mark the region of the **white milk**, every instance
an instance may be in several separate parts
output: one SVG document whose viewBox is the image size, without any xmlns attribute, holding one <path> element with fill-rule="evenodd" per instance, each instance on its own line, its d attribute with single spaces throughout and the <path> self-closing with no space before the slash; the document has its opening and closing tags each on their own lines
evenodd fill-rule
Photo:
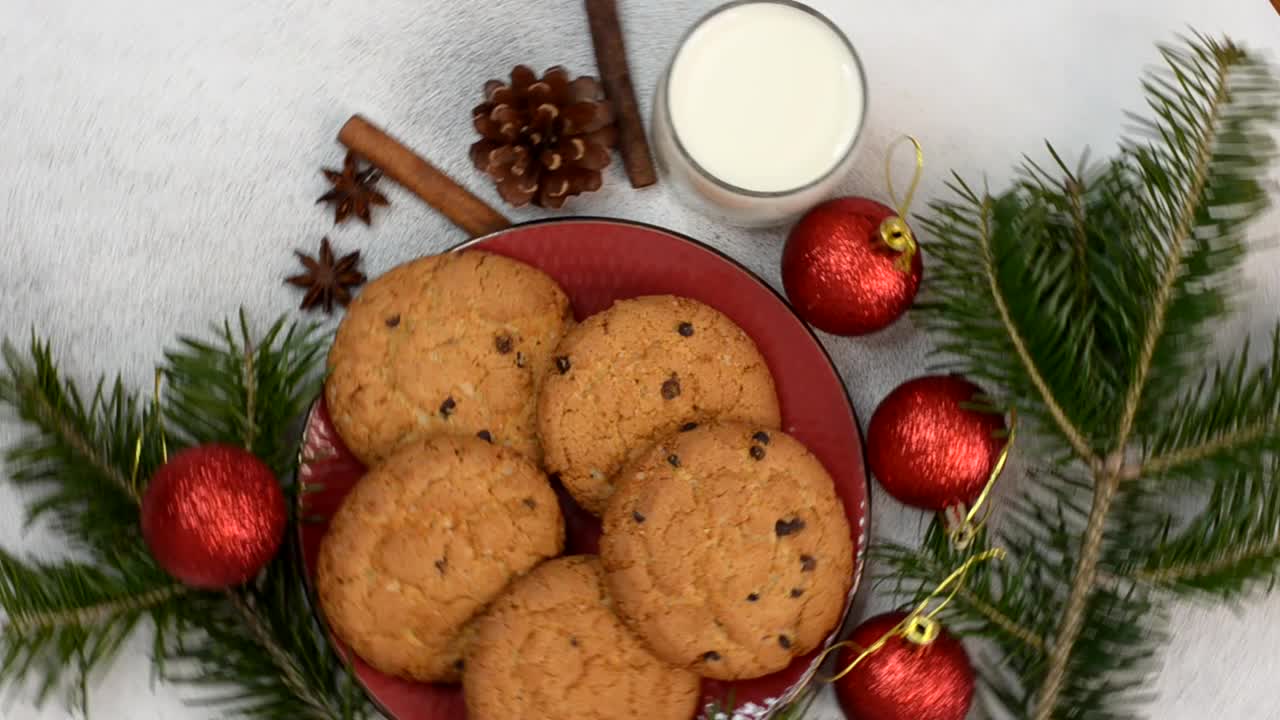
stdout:
<svg viewBox="0 0 1280 720">
<path fill-rule="evenodd" d="M 864 84 L 860 66 L 846 38 L 819 14 L 789 2 L 765 1 L 729 4 L 703 19 L 680 45 L 655 100 L 655 146 L 665 170 L 678 186 L 696 193 L 707 211 L 724 219 L 748 225 L 772 224 L 788 219 L 825 198 L 847 169 L 864 114 Z"/>
</svg>

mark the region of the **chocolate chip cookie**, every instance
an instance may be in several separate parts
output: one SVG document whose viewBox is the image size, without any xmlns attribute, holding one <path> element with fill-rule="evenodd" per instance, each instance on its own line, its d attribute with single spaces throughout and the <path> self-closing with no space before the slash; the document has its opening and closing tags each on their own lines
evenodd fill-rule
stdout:
<svg viewBox="0 0 1280 720">
<path fill-rule="evenodd" d="M 548 561 L 514 583 L 476 624 L 476 636 L 467 660 L 463 683 L 468 715 L 471 720 L 562 720 L 689 720 L 698 703 L 699 679 L 694 673 L 671 666 L 655 658 L 613 613 L 597 557 L 575 556 Z"/>
<path fill-rule="evenodd" d="M 846 513 L 825 468 L 803 445 L 783 432 L 733 423 L 702 427 L 667 438 L 619 473 L 619 488 L 605 516 L 601 550 L 608 587 L 622 617 L 659 658 L 709 677 L 728 680 L 761 676 L 787 667 L 793 659 L 818 647 L 839 622 L 851 583 L 854 554 Z"/>
<path fill-rule="evenodd" d="M 613 476 L 631 457 L 644 452 L 661 438 L 684 427 L 719 419 L 738 419 L 766 429 L 780 425 L 779 404 L 768 365 L 746 333 L 720 312 L 694 300 L 669 296 L 650 296 L 620 301 L 569 331 L 555 352 L 553 367 L 544 384 L 538 407 L 538 428 L 549 472 L 557 473 L 579 504 L 595 514 L 602 514 L 614 490 Z"/>
<path fill-rule="evenodd" d="M 337 333 L 327 361 L 331 372 L 325 387 L 329 411 L 338 432 L 355 455 L 368 465 L 376 462 L 401 445 L 437 433 L 472 435 L 513 448 L 537 461 L 541 458 L 535 431 L 537 384 L 552 364 L 552 351 L 573 319 L 567 296 L 549 276 L 521 262 L 479 250 L 426 257 L 397 267 L 366 286 L 351 305 Z"/>
<path fill-rule="evenodd" d="M 439 435 L 403 447 L 365 475 L 344 499 L 324 538 L 317 566 L 317 586 L 321 607 L 333 632 L 380 672 L 418 681 L 457 681 L 473 618 L 516 577 L 563 550 L 564 527 L 557 499 L 546 478 L 526 457 L 476 438 Z"/>
</svg>

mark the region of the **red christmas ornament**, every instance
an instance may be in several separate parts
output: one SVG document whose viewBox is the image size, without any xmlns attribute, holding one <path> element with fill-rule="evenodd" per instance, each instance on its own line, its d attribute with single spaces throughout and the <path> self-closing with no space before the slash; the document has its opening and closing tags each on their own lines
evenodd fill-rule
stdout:
<svg viewBox="0 0 1280 720">
<path fill-rule="evenodd" d="M 850 720 L 964 720 L 970 708 L 975 688 L 974 671 L 962 643 L 943 628 L 928 644 L 919 644 L 900 635 L 893 636 L 880 648 L 865 657 L 848 673 L 834 683 L 839 703 Z M 907 617 L 907 613 L 895 612 L 871 618 L 856 628 L 848 639 L 858 648 L 846 647 L 841 652 L 839 669 L 846 667 L 866 649 L 882 638 Z"/>
<path fill-rule="evenodd" d="M 782 279 L 787 296 L 799 315 L 815 327 L 834 334 L 849 336 L 871 333 L 890 325 L 912 305 L 922 278 L 922 260 L 906 225 L 892 208 L 870 199 L 849 197 L 831 200 L 812 209 L 791 231 L 782 255 Z M 902 247 L 906 242 L 904 251 L 895 250 L 889 242 Z"/>
<path fill-rule="evenodd" d="M 905 504 L 936 511 L 962 503 L 970 506 L 986 485 L 1006 442 L 999 434 L 1006 428 L 1002 415 L 969 409 L 961 405 L 975 402 L 983 392 L 981 388 L 958 376 L 925 376 L 903 383 L 882 402 L 871 419 L 867 434 L 868 462 L 872 472 L 886 491 Z"/>
<path fill-rule="evenodd" d="M 145 540 L 160 567 L 190 586 L 213 589 L 238 585 L 251 579 L 273 558 L 282 541 L 287 519 L 284 495 L 273 473 L 263 462 L 249 452 L 233 446 L 212 444 L 191 448 L 176 454 L 153 475 L 142 502 L 142 529 Z"/>
</svg>

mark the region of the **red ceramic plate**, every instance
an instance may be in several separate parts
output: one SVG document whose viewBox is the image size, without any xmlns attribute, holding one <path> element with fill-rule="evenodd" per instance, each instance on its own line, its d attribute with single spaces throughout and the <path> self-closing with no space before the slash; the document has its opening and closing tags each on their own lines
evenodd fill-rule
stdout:
<svg viewBox="0 0 1280 720">
<path fill-rule="evenodd" d="M 462 248 L 479 248 L 518 259 L 542 269 L 564 286 L 579 320 L 606 308 L 615 300 L 650 294 L 673 294 L 695 298 L 724 312 L 752 336 L 773 371 L 781 403 L 784 429 L 809 446 L 831 474 L 850 521 L 857 556 L 851 600 L 862 571 L 868 510 L 868 488 L 859 427 L 840 377 L 817 339 L 777 293 L 746 269 L 716 251 L 693 240 L 659 228 L 621 221 L 583 218 L 525 224 L 464 244 Z M 300 478 L 309 489 L 302 497 L 302 515 L 312 521 L 300 524 L 308 573 L 312 572 L 326 522 L 365 470 L 340 440 L 321 401 L 308 419 L 303 442 Z M 384 713 L 396 720 L 457 720 L 466 716 L 459 687 L 408 682 L 375 672 L 335 639 L 339 652 L 350 658 L 357 676 Z M 702 692 L 707 703 L 732 697 L 735 703 L 765 705 L 772 699 L 786 699 L 815 669 L 816 651 L 775 675 L 733 683 L 704 681 Z M 568 553 L 595 553 L 599 533 L 599 521 L 579 509 L 561 492 L 567 521 Z"/>
</svg>

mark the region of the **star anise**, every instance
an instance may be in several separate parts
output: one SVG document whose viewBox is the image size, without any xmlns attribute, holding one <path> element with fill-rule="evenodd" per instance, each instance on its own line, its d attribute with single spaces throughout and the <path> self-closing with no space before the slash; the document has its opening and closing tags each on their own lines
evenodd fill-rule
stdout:
<svg viewBox="0 0 1280 720">
<path fill-rule="evenodd" d="M 358 270 L 361 253 L 357 251 L 336 259 L 327 237 L 321 243 L 318 258 L 313 258 L 299 251 L 294 252 L 308 272 L 285 279 L 287 283 L 307 289 L 299 309 L 308 310 L 322 305 L 325 311 L 331 315 L 335 301 L 345 307 L 352 298 L 351 289 L 364 283 L 367 277 Z"/>
<path fill-rule="evenodd" d="M 352 213 L 367 225 L 371 224 L 371 205 L 386 206 L 390 204 L 385 196 L 373 187 L 381 179 L 382 173 L 375 167 L 359 168 L 359 157 L 353 152 L 349 152 L 345 158 L 342 172 L 326 168 L 321 170 L 334 187 L 317 200 L 317 204 L 327 202 L 335 205 L 335 224 L 343 223 Z"/>
</svg>

